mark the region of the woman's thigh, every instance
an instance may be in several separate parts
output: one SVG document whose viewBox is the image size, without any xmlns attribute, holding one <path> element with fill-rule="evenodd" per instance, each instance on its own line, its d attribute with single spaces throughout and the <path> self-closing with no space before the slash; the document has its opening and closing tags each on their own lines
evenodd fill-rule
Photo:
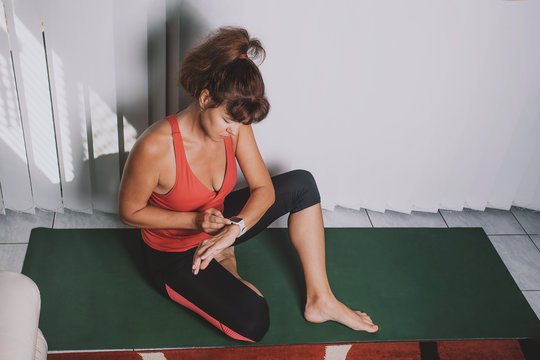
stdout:
<svg viewBox="0 0 540 360">
<path fill-rule="evenodd" d="M 230 337 L 241 340 L 250 341 L 259 341 L 269 328 L 269 319 L 268 306 L 265 299 L 256 293 L 217 262 L 213 260 L 206 269 L 194 276 L 191 270 L 193 254 L 195 249 L 180 253 L 166 253 L 157 251 L 144 244 L 144 257 L 151 274 L 154 285 L 164 294 L 174 301 L 197 313 Z"/>
<path fill-rule="evenodd" d="M 236 240 L 235 245 L 243 242 L 251 238 L 259 233 L 280 217 L 286 214 L 297 212 L 320 202 L 320 197 L 316 183 L 312 175 L 308 171 L 302 170 L 295 170 L 271 177 L 275 192 L 275 202 L 266 212 L 256 224 L 243 235 Z M 250 195 L 249 188 L 246 187 L 232 192 L 226 197 L 224 205 L 224 216 L 229 218 L 238 214 L 245 205 Z"/>
</svg>

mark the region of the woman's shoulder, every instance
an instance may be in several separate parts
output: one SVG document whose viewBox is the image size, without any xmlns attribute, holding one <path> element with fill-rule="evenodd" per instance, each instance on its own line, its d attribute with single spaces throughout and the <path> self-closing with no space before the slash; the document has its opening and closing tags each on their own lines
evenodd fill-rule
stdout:
<svg viewBox="0 0 540 360">
<path fill-rule="evenodd" d="M 236 135 L 231 135 L 231 139 L 235 154 L 237 153 L 238 143 L 240 138 L 245 139 L 255 138 L 254 137 L 252 127 L 252 125 L 246 125 L 242 124 L 239 128 L 239 130 Z"/>
<path fill-rule="evenodd" d="M 150 126 L 139 136 L 132 150 L 141 156 L 149 156 L 151 157 L 163 155 L 169 152 L 172 144 L 172 131 L 167 118 L 163 118 Z"/>
</svg>

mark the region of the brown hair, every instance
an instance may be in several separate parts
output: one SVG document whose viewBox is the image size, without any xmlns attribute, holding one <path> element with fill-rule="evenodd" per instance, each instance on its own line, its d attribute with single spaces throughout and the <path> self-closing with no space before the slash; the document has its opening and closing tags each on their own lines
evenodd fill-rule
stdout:
<svg viewBox="0 0 540 360">
<path fill-rule="evenodd" d="M 267 116 L 270 106 L 265 94 L 265 88 L 261 73 L 252 59 L 262 58 L 259 64 L 263 62 L 266 54 L 259 40 L 250 38 L 246 29 L 234 27 L 222 27 L 210 34 L 203 43 L 194 48 L 189 52 L 181 66 L 179 82 L 182 86 L 194 99 L 198 99 L 202 91 L 206 88 L 210 94 L 210 102 L 207 106 L 212 108 L 224 105 L 228 113 L 235 121 L 247 124 L 260 122 Z M 248 58 L 238 58 L 242 54 L 248 54 Z"/>
</svg>

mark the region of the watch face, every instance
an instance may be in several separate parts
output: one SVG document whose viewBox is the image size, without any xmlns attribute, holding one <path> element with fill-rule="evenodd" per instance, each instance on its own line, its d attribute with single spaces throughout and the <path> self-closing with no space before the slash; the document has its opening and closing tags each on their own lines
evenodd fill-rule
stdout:
<svg viewBox="0 0 540 360">
<path fill-rule="evenodd" d="M 243 220 L 242 218 L 235 216 L 234 216 L 229 219 L 234 222 L 239 222 Z"/>
</svg>

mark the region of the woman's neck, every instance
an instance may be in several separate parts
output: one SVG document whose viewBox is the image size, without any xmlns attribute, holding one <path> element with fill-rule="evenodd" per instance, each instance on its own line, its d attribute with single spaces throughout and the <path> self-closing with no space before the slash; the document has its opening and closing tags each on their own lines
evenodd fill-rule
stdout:
<svg viewBox="0 0 540 360">
<path fill-rule="evenodd" d="M 205 143 L 211 141 L 201 123 L 201 112 L 196 104 L 193 103 L 183 110 L 179 112 L 178 116 L 179 120 L 179 126 L 181 126 L 182 133 L 186 135 L 186 139 L 192 142 L 201 143 Z"/>
</svg>

